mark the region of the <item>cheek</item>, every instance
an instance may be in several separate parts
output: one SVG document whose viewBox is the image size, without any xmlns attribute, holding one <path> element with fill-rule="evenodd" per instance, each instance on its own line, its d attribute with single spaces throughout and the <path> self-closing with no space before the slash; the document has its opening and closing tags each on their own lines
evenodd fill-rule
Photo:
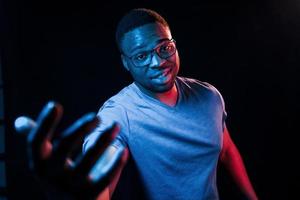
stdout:
<svg viewBox="0 0 300 200">
<path fill-rule="evenodd" d="M 177 66 L 179 67 L 180 63 L 180 60 L 178 52 L 176 52 L 176 56 L 175 57 Z"/>
<path fill-rule="evenodd" d="M 180 61 L 178 53 L 176 51 L 176 54 L 172 56 L 172 57 L 168 59 L 169 61 L 170 62 L 174 64 L 178 67 L 179 67 Z"/>
<path fill-rule="evenodd" d="M 145 75 L 146 73 L 143 69 L 137 70 L 136 69 L 134 70 L 130 69 L 131 76 L 132 76 L 134 80 L 144 81 L 143 80 L 145 79 Z"/>
<path fill-rule="evenodd" d="M 178 55 L 176 52 L 176 55 L 172 58 L 171 62 L 174 64 L 174 68 L 175 70 L 173 71 L 177 73 L 179 69 L 180 64 L 180 60 Z"/>
</svg>

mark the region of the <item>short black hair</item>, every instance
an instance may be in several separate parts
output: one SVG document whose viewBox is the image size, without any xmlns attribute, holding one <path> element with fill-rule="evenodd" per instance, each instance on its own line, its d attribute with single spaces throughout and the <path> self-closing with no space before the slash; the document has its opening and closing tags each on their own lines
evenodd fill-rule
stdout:
<svg viewBox="0 0 300 200">
<path fill-rule="evenodd" d="M 119 49 L 121 52 L 121 44 L 124 34 L 138 27 L 142 26 L 146 24 L 158 22 L 162 24 L 167 27 L 169 27 L 169 26 L 165 19 L 159 14 L 155 11 L 150 9 L 142 8 L 136 8 L 131 10 L 122 17 L 117 26 L 115 38 Z"/>
</svg>

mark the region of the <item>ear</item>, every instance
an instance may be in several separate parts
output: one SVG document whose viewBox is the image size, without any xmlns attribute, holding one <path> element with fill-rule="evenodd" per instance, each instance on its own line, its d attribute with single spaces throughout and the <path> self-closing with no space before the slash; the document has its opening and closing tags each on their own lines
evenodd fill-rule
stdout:
<svg viewBox="0 0 300 200">
<path fill-rule="evenodd" d="M 124 55 L 121 54 L 121 58 L 124 68 L 128 71 L 129 71 L 128 62 Z"/>
</svg>

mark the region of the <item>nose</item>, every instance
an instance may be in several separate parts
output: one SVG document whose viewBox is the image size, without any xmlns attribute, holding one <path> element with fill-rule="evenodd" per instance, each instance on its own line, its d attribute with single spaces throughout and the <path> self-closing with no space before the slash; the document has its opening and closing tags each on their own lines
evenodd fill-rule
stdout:
<svg viewBox="0 0 300 200">
<path fill-rule="evenodd" d="M 153 68 L 160 67 L 165 61 L 166 63 L 166 60 L 159 57 L 157 53 L 155 52 L 153 52 L 153 57 L 152 55 L 151 61 L 149 67 Z"/>
</svg>

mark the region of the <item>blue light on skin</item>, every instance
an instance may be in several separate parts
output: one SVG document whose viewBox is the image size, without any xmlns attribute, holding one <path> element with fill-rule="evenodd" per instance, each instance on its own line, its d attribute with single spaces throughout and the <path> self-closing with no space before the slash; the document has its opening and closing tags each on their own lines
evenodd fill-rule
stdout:
<svg viewBox="0 0 300 200">
<path fill-rule="evenodd" d="M 152 96 L 156 96 L 156 93 L 163 93 L 171 90 L 174 86 L 175 79 L 179 70 L 180 60 L 179 62 L 178 50 L 174 55 L 167 59 L 161 59 L 158 55 L 154 54 L 152 61 L 149 65 L 141 68 L 136 68 L 131 62 L 128 58 L 122 55 L 122 61 L 125 68 L 129 71 L 133 78 L 136 84 L 144 91 Z M 147 51 L 151 50 L 156 47 L 160 41 L 172 38 L 171 32 L 169 28 L 159 23 L 150 23 L 134 29 L 131 31 L 125 34 L 121 43 L 121 47 L 124 54 L 130 57 L 138 52 L 143 51 Z M 159 74 L 164 73 L 162 72 L 167 69 L 171 69 L 170 73 L 168 73 L 168 76 L 163 76 L 160 78 L 155 78 Z"/>
<path fill-rule="evenodd" d="M 25 134 L 29 132 L 34 128 L 36 127 L 36 122 L 35 122 L 31 119 L 29 117 L 23 116 L 18 117 L 15 121 L 14 124 L 14 126 L 15 128 L 18 133 Z"/>
</svg>

